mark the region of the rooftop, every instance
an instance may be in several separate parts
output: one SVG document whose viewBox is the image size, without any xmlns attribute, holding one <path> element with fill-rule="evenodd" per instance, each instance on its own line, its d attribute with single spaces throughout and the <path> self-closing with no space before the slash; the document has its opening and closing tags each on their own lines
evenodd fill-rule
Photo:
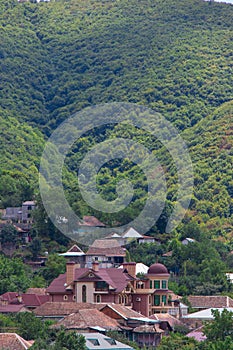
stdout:
<svg viewBox="0 0 233 350">
<path fill-rule="evenodd" d="M 63 319 L 59 321 L 55 326 L 54 324 L 54 328 L 64 327 L 66 329 L 77 329 L 82 330 L 95 329 L 96 327 L 100 327 L 105 330 L 119 330 L 119 325 L 117 321 L 111 318 L 103 313 L 97 309 L 92 309 L 90 313 L 90 309 L 80 309 L 80 310 L 67 316 Z"/>
<path fill-rule="evenodd" d="M 26 350 L 30 348 L 32 346 L 33 342 L 31 341 L 27 341 L 15 333 L 0 333 L 0 349 L 15 350 Z"/>
<path fill-rule="evenodd" d="M 35 315 L 42 317 L 64 317 L 73 313 L 77 312 L 82 309 L 95 309 L 103 307 L 105 304 L 80 303 L 69 302 L 46 302 L 46 303 L 38 307 L 33 311 Z"/>
<path fill-rule="evenodd" d="M 216 296 L 189 296 L 188 299 L 192 307 L 192 308 L 196 308 L 201 309 L 201 308 L 205 309 L 212 308 L 216 308 L 233 307 L 233 299 L 227 296 L 218 295 Z"/>
<path fill-rule="evenodd" d="M 133 350 L 133 348 L 107 336 L 99 333 L 82 333 L 86 340 L 86 345 L 88 350 L 96 349 L 103 350 L 110 350 L 108 349 L 115 350 Z"/>
</svg>

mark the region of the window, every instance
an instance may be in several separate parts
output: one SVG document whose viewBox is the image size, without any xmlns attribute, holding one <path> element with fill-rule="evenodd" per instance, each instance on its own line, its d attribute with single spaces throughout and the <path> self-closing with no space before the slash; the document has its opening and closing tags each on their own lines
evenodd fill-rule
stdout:
<svg viewBox="0 0 233 350">
<path fill-rule="evenodd" d="M 85 303 L 86 303 L 86 285 L 83 285 L 82 288 L 82 302 Z"/>
<path fill-rule="evenodd" d="M 74 294 L 73 296 L 73 301 L 77 300 L 76 299 L 76 296 Z"/>
<path fill-rule="evenodd" d="M 153 283 L 150 279 L 150 289 L 154 288 L 153 287 Z"/>
<path fill-rule="evenodd" d="M 101 297 L 102 296 L 98 295 L 96 297 L 96 303 L 101 303 Z"/>
<path fill-rule="evenodd" d="M 167 282 L 168 281 L 164 280 L 162 282 L 162 289 L 167 289 Z"/>
<path fill-rule="evenodd" d="M 63 298 L 64 301 L 67 301 L 68 300 L 68 296 L 66 295 L 64 295 Z"/>
<path fill-rule="evenodd" d="M 154 306 L 159 306 L 160 304 L 160 295 L 154 295 Z"/>
<path fill-rule="evenodd" d="M 95 285 L 95 289 L 98 290 L 107 290 L 108 288 L 108 284 L 104 281 L 97 281 Z"/>
<path fill-rule="evenodd" d="M 156 289 L 160 289 L 160 281 L 158 280 L 154 280 L 154 288 Z"/>
<path fill-rule="evenodd" d="M 106 341 L 111 345 L 117 345 L 116 340 L 111 338 L 105 338 Z"/>
<path fill-rule="evenodd" d="M 98 340 L 99 339 L 86 339 L 93 344 L 95 346 L 99 346 L 100 344 Z"/>
<path fill-rule="evenodd" d="M 162 301 L 164 304 L 165 306 L 167 303 L 167 296 L 166 295 L 162 295 Z"/>
</svg>

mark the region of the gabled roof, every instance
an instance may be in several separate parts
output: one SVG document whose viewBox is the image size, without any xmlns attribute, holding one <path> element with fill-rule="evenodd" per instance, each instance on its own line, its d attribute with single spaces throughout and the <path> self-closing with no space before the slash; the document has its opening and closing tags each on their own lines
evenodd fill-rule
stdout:
<svg viewBox="0 0 233 350">
<path fill-rule="evenodd" d="M 88 350 L 98 349 L 101 350 L 133 350 L 133 348 L 128 345 L 124 344 L 123 343 L 116 340 L 114 340 L 105 335 L 98 333 L 82 333 L 86 340 L 86 346 Z"/>
<path fill-rule="evenodd" d="M 173 316 L 168 313 L 161 313 L 157 314 L 154 314 L 148 317 L 151 319 L 158 320 L 162 322 L 164 321 L 168 323 L 169 323 L 170 327 L 173 328 L 177 325 L 183 325 L 183 323 L 179 320 Z"/>
<path fill-rule="evenodd" d="M 132 228 L 127 229 L 122 235 L 123 238 L 142 238 L 142 235 L 135 230 L 135 229 L 131 227 Z"/>
<path fill-rule="evenodd" d="M 131 319 L 140 318 L 144 317 L 141 314 L 135 311 L 128 307 L 118 304 L 109 303 L 109 304 L 103 306 L 100 310 L 100 311 L 104 313 L 109 309 L 114 312 L 120 317 L 118 318 L 122 318 L 126 320 Z"/>
<path fill-rule="evenodd" d="M 84 216 L 82 222 L 79 222 L 80 227 L 81 226 L 98 227 L 105 227 L 106 225 L 100 221 L 94 216 Z"/>
<path fill-rule="evenodd" d="M 38 307 L 34 310 L 33 311 L 34 314 L 41 317 L 63 317 L 71 314 L 77 312 L 82 309 L 98 309 L 104 306 L 105 304 L 80 303 L 72 302 L 46 302 L 46 303 Z"/>
<path fill-rule="evenodd" d="M 119 233 L 113 232 L 111 233 L 104 238 L 107 239 L 111 239 L 114 238 L 112 239 L 116 238 L 117 239 L 122 237 L 118 234 Z"/>
<path fill-rule="evenodd" d="M 29 349 L 32 345 L 33 342 L 29 341 L 27 341 L 15 333 L 0 333 L 0 349 L 15 350 L 25 350 Z"/>
<path fill-rule="evenodd" d="M 84 253 L 76 244 L 72 246 L 67 252 L 61 253 L 58 255 L 62 256 L 66 256 L 70 257 L 75 256 L 82 256 L 86 254 Z"/>
<path fill-rule="evenodd" d="M 201 309 L 201 308 L 205 309 L 212 308 L 216 308 L 233 307 L 233 299 L 227 296 L 218 295 L 216 296 L 189 296 L 188 299 L 192 307 L 193 308 L 197 308 Z"/>
<path fill-rule="evenodd" d="M 118 322 L 101 312 L 97 309 L 92 309 L 90 313 L 90 309 L 80 309 L 78 311 L 67 316 L 62 320 L 57 323 L 54 327 L 55 328 L 63 327 L 66 329 L 74 329 L 85 330 L 97 327 L 97 326 L 102 328 L 106 330 L 119 330 L 120 328 Z"/>
</svg>

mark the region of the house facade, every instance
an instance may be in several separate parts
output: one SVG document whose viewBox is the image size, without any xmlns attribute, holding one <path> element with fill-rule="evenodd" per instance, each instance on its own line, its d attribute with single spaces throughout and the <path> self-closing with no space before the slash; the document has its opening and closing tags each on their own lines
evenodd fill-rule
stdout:
<svg viewBox="0 0 233 350">
<path fill-rule="evenodd" d="M 179 302 L 173 299 L 173 293 L 168 288 L 169 273 L 164 265 L 157 263 L 150 266 L 146 275 L 140 279 L 136 277 L 136 263 L 132 262 L 127 263 L 123 263 L 123 268 L 100 268 L 98 261 L 93 261 L 91 267 L 81 268 L 73 262 L 67 262 L 66 267 L 66 273 L 61 275 L 52 282 L 48 288 L 49 300 L 53 302 L 60 302 L 65 301 L 83 303 L 113 303 L 131 307 L 132 309 L 145 316 L 149 316 L 156 313 L 169 313 L 179 317 Z"/>
</svg>

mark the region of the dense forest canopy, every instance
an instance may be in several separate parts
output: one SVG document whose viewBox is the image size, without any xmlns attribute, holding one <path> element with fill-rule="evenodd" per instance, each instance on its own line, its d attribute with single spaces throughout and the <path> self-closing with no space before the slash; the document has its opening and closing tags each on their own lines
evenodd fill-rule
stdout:
<svg viewBox="0 0 233 350">
<path fill-rule="evenodd" d="M 232 125 L 233 121 L 232 88 L 233 84 L 232 63 L 232 21 L 233 9 L 231 5 L 196 0 L 166 1 L 157 0 L 129 1 L 58 1 L 47 3 L 19 3 L 13 0 L 0 1 L 0 61 L 1 79 L 0 84 L 1 116 L 1 166 L 0 201 L 1 207 L 16 205 L 38 192 L 37 176 L 41 153 L 46 139 L 57 126 L 73 113 L 95 104 L 114 102 L 129 102 L 147 106 L 161 113 L 180 130 L 189 147 L 195 173 L 195 188 L 187 220 L 195 220 L 206 225 L 215 236 L 223 236 L 229 241 L 232 234 L 233 191 L 232 174 Z M 110 223 L 115 220 L 124 222 L 136 215 L 143 205 L 147 190 L 145 178 L 138 168 L 126 162 L 123 167 L 116 162 L 103 168 L 99 176 L 100 191 L 106 199 L 112 200 L 118 178 L 129 177 L 137 184 L 134 202 L 125 212 L 110 218 L 100 213 L 100 219 Z M 99 214 L 86 206 L 78 192 L 75 168 L 87 150 L 102 138 L 94 132 L 82 138 L 82 144 L 73 149 L 67 159 L 64 180 L 67 196 L 74 209 L 80 214 Z M 176 199 L 176 178 L 171 160 L 158 149 L 158 156 L 168 171 L 168 192 L 165 210 L 153 232 L 163 233 L 167 218 Z M 111 138 L 124 134 L 136 139 L 145 140 L 145 135 L 138 133 L 134 136 L 127 130 L 121 131 L 117 126 L 111 130 Z M 153 148 L 153 139 L 147 142 Z"/>
</svg>

